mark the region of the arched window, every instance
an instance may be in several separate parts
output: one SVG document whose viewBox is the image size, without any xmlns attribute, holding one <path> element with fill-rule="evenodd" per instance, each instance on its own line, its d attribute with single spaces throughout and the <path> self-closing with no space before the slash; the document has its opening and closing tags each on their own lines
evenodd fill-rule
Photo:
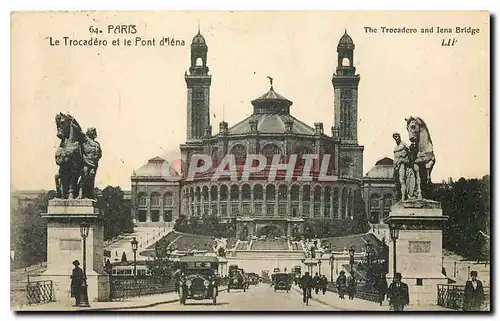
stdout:
<svg viewBox="0 0 500 321">
<path fill-rule="evenodd" d="M 342 208 L 341 217 L 342 219 L 346 219 L 347 218 L 348 200 L 348 193 L 347 188 L 344 188 L 342 191 Z"/>
<path fill-rule="evenodd" d="M 347 67 L 345 66 L 350 66 L 350 59 L 346 57 L 345 56 L 342 60 L 342 66 Z"/>
<path fill-rule="evenodd" d="M 195 195 L 197 203 L 198 202 L 202 201 L 201 200 L 201 190 L 199 186 L 198 187 L 197 185 Z"/>
<path fill-rule="evenodd" d="M 324 196 L 325 202 L 328 202 L 329 204 L 331 197 L 331 188 L 330 186 L 326 186 L 324 192 Z"/>
<path fill-rule="evenodd" d="M 257 183 L 254 187 L 254 200 L 263 200 L 263 189 L 262 185 L 258 184 Z"/>
<path fill-rule="evenodd" d="M 231 191 L 230 195 L 231 201 L 239 200 L 239 189 L 238 185 L 232 185 L 231 187 Z"/>
<path fill-rule="evenodd" d="M 227 200 L 228 198 L 228 189 L 227 185 L 223 185 L 225 184 L 221 185 L 220 192 L 220 199 L 223 200 Z"/>
<path fill-rule="evenodd" d="M 261 154 L 265 156 L 267 160 L 267 165 L 271 165 L 274 155 L 281 155 L 281 150 L 278 145 L 274 144 L 266 144 L 261 150 Z"/>
<path fill-rule="evenodd" d="M 339 201 L 339 190 L 336 188 L 335 187 L 333 194 L 333 217 L 338 217 Z"/>
<path fill-rule="evenodd" d="M 190 198 L 191 202 L 194 202 L 194 195 L 195 197 L 194 193 L 194 189 L 192 186 L 189 191 Z"/>
<path fill-rule="evenodd" d="M 138 206 L 142 207 L 146 207 L 147 205 L 147 196 L 143 193 L 139 193 L 138 198 Z"/>
<path fill-rule="evenodd" d="M 203 66 L 203 59 L 200 57 L 199 56 L 196 60 L 195 65 L 198 66 Z"/>
<path fill-rule="evenodd" d="M 276 192 L 275 186 L 272 184 L 266 186 L 266 200 L 275 200 L 275 196 Z"/>
<path fill-rule="evenodd" d="M 305 202 L 309 202 L 310 200 L 311 189 L 309 185 L 304 185 L 303 188 L 303 201 Z"/>
<path fill-rule="evenodd" d="M 246 161 L 246 149 L 244 145 L 238 144 L 231 148 L 231 150 L 230 154 L 234 155 L 235 157 L 235 161 L 236 165 L 244 165 Z"/>
<path fill-rule="evenodd" d="M 321 187 L 319 186 L 315 186 L 314 191 L 314 201 L 316 202 L 320 202 L 321 200 Z"/>
<path fill-rule="evenodd" d="M 278 190 L 278 198 L 280 201 L 287 200 L 288 196 L 287 195 L 288 190 L 286 185 L 282 184 L 283 185 L 279 185 Z"/>
<path fill-rule="evenodd" d="M 381 209 L 381 197 L 379 194 L 375 193 L 370 196 L 370 203 L 369 210 L 372 211 L 380 211 Z"/>
<path fill-rule="evenodd" d="M 156 193 L 152 193 L 151 196 L 151 207 L 159 207 L 160 205 L 160 194 Z"/>
<path fill-rule="evenodd" d="M 203 186 L 202 191 L 203 199 L 206 203 L 209 199 L 209 193 L 208 186 Z"/>
<path fill-rule="evenodd" d="M 250 185 L 248 184 L 244 184 L 242 187 L 242 199 L 245 200 L 250 200 L 251 198 L 251 192 Z"/>
<path fill-rule="evenodd" d="M 166 192 L 164 195 L 164 206 L 172 206 L 173 204 L 173 194 L 170 192 Z"/>
<path fill-rule="evenodd" d="M 291 190 L 291 201 L 299 201 L 299 186 L 297 185 L 292 185 Z"/>
<path fill-rule="evenodd" d="M 212 185 L 211 188 L 211 196 L 212 202 L 216 202 L 216 201 L 218 197 L 218 187 L 216 185 Z"/>
</svg>

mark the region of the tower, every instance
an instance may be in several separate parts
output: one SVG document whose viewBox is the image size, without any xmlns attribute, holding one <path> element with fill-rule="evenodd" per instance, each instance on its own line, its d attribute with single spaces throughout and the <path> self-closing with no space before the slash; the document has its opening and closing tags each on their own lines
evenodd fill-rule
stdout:
<svg viewBox="0 0 500 321">
<path fill-rule="evenodd" d="M 185 79 L 187 86 L 187 142 L 201 140 L 209 131 L 211 135 L 210 118 L 210 93 L 211 77 L 208 73 L 209 69 L 207 66 L 207 56 L 208 48 L 205 40 L 198 29 L 197 35 L 193 39 L 191 45 L 191 65 L 189 69 L 189 74 L 185 72 Z"/>
<path fill-rule="evenodd" d="M 339 154 L 339 167 L 341 176 L 358 178 L 361 179 L 363 175 L 363 146 L 358 145 L 357 129 L 358 91 L 358 85 L 361 77 L 355 73 L 356 69 L 353 64 L 354 52 L 355 46 L 351 37 L 345 31 L 344 35 L 340 39 L 337 48 L 338 59 L 336 71 L 333 75 L 332 82 L 334 89 L 334 108 L 335 122 L 334 128 L 340 139 Z"/>
<path fill-rule="evenodd" d="M 357 114 L 358 86 L 360 79 L 359 75 L 355 74 L 356 69 L 353 65 L 354 50 L 355 46 L 352 39 L 345 31 L 339 42 L 337 47 L 338 59 L 336 73 L 333 75 L 332 82 L 334 89 L 334 103 L 335 125 L 339 131 L 339 135 L 342 142 L 349 144 L 357 144 L 358 140 L 357 135 Z"/>
</svg>

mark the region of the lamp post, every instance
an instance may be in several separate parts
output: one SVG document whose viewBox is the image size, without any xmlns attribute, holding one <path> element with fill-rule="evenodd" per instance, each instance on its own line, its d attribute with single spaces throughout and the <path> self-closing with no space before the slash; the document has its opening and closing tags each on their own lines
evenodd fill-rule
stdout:
<svg viewBox="0 0 500 321">
<path fill-rule="evenodd" d="M 389 225 L 390 235 L 393 242 L 393 276 L 395 279 L 397 265 L 396 264 L 396 242 L 399 237 L 399 227 L 395 225 L 397 224 L 391 223 Z"/>
<path fill-rule="evenodd" d="M 83 278 L 81 288 L 81 293 L 82 295 L 81 300 L 79 306 L 82 307 L 90 307 L 88 299 L 87 277 L 86 276 L 86 240 L 88 236 L 90 226 L 91 225 L 85 222 L 80 225 L 80 229 L 81 235 L 83 242 Z"/>
<path fill-rule="evenodd" d="M 351 273 L 351 277 L 353 274 L 354 256 L 355 252 L 355 246 L 351 246 L 349 250 L 349 254 L 350 258 L 349 260 Z"/>
<path fill-rule="evenodd" d="M 137 271 L 136 266 L 137 268 L 136 261 L 136 254 L 138 247 L 138 240 L 137 242 L 136 237 L 133 237 L 133 240 L 131 241 L 132 251 L 133 249 L 134 261 L 134 268 L 133 273 L 135 277 L 137 275 Z"/>
<path fill-rule="evenodd" d="M 330 269 L 331 282 L 333 283 L 333 270 L 334 260 L 334 256 L 332 252 L 329 259 Z"/>
<path fill-rule="evenodd" d="M 318 273 L 321 277 L 321 264 L 322 264 L 321 260 L 318 260 Z"/>
</svg>

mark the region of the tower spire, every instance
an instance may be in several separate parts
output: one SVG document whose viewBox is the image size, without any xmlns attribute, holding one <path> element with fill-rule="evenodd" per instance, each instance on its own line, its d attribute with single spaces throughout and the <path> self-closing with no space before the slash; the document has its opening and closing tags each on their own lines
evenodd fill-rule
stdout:
<svg viewBox="0 0 500 321">
<path fill-rule="evenodd" d="M 200 21 L 198 18 L 198 34 L 202 34 L 200 32 Z"/>
</svg>

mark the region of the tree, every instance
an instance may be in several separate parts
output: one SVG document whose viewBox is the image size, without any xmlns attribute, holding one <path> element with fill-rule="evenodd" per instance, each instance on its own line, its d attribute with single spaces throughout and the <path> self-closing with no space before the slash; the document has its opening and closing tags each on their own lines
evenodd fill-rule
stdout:
<svg viewBox="0 0 500 321">
<path fill-rule="evenodd" d="M 370 227 L 367 216 L 366 211 L 365 203 L 362 197 L 361 192 L 360 190 L 356 190 L 354 194 L 354 218 L 355 224 L 354 229 L 355 229 L 354 233 L 365 233 L 368 231 Z"/>
<path fill-rule="evenodd" d="M 146 262 L 147 267 L 153 277 L 160 279 L 162 282 L 166 282 L 172 279 L 173 272 L 177 267 L 176 263 L 170 259 L 170 251 L 163 247 L 158 247 L 156 250 L 156 254 L 153 260 Z"/>
<path fill-rule="evenodd" d="M 13 208 L 11 214 L 11 248 L 16 252 L 13 264 L 15 268 L 24 267 L 41 262 L 46 261 L 47 249 L 47 221 L 40 216 L 47 211 L 48 200 L 54 198 L 56 194 L 54 190 L 41 194 L 31 201 L 18 207 Z"/>
<path fill-rule="evenodd" d="M 191 227 L 190 229 L 189 223 L 186 216 L 184 215 L 180 215 L 174 224 L 174 230 L 180 232 L 186 233 L 190 233 L 191 231 Z"/>
<path fill-rule="evenodd" d="M 489 260 L 490 256 L 489 239 L 483 236 L 482 232 L 488 231 L 488 236 L 490 229 L 490 178 L 488 174 L 480 180 L 476 179 L 468 179 L 460 178 L 457 182 L 442 186 L 434 191 L 434 198 L 442 203 L 443 215 L 450 216 L 443 231 L 443 247 L 462 255 L 470 260 Z"/>
<path fill-rule="evenodd" d="M 131 203 L 127 200 L 124 199 L 124 194 L 120 187 L 114 187 L 108 186 L 101 192 L 97 192 L 98 197 L 97 206 L 104 212 L 104 239 L 108 240 L 125 232 L 133 232 L 133 224 L 131 216 Z"/>
</svg>

